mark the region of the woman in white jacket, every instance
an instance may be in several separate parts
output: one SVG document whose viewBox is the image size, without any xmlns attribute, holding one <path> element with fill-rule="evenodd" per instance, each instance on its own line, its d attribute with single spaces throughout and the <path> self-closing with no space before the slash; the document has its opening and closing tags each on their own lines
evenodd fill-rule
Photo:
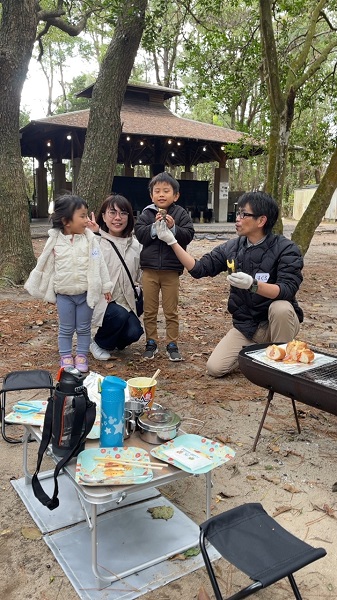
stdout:
<svg viewBox="0 0 337 600">
<path fill-rule="evenodd" d="M 123 258 L 134 282 L 139 282 L 141 274 L 140 267 L 140 252 L 142 247 L 133 235 L 134 219 L 131 203 L 124 197 L 118 194 L 109 196 L 103 203 L 95 219 L 93 212 L 91 216 L 90 229 L 100 236 L 100 247 L 107 266 L 112 284 L 112 301 L 107 306 L 103 296 L 95 308 L 93 318 L 93 325 L 99 326 L 90 346 L 90 351 L 97 360 L 109 360 L 110 352 L 116 348 L 121 350 L 138 340 L 145 332 L 136 314 L 135 297 L 132 285 L 125 269 L 111 242 L 115 245 Z"/>
<path fill-rule="evenodd" d="M 67 194 L 56 198 L 52 218 L 53 228 L 48 232 L 49 238 L 39 258 L 24 287 L 34 297 L 57 304 L 59 323 L 58 343 L 61 360 L 61 367 L 74 366 L 83 372 L 88 372 L 88 362 L 87 357 L 91 336 L 91 324 L 94 306 L 101 300 L 106 304 L 112 299 L 110 291 L 112 286 L 97 238 L 87 227 L 90 222 L 88 218 L 88 205 L 81 197 Z M 72 341 L 75 330 L 77 334 L 77 348 L 75 362 L 72 355 Z"/>
</svg>

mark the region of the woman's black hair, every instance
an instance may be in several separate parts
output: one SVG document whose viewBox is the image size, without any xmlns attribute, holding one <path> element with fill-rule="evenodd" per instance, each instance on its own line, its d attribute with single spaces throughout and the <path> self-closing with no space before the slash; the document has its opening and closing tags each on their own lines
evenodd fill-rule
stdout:
<svg viewBox="0 0 337 600">
<path fill-rule="evenodd" d="M 255 217 L 266 216 L 267 220 L 263 228 L 263 232 L 266 234 L 271 232 L 278 218 L 279 210 L 277 203 L 269 194 L 259 191 L 255 192 L 248 192 L 243 194 L 238 200 L 237 208 L 243 209 L 248 203 Z"/>
<path fill-rule="evenodd" d="M 103 215 L 108 209 L 113 210 L 116 206 L 119 210 L 127 212 L 129 216 L 127 221 L 126 226 L 122 233 L 122 237 L 130 237 L 134 227 L 134 222 L 133 209 L 131 203 L 123 196 L 119 194 L 113 194 L 108 196 L 101 206 L 96 216 L 96 221 L 100 228 L 105 232 L 109 232 L 109 229 L 103 219 Z"/>
<path fill-rule="evenodd" d="M 59 229 L 63 232 L 64 230 L 64 226 L 68 224 L 72 220 L 74 212 L 79 209 L 84 208 L 88 209 L 88 205 L 85 200 L 75 195 L 67 194 L 59 196 L 55 199 L 54 207 L 54 211 L 51 216 L 52 224 L 52 228 Z"/>
</svg>

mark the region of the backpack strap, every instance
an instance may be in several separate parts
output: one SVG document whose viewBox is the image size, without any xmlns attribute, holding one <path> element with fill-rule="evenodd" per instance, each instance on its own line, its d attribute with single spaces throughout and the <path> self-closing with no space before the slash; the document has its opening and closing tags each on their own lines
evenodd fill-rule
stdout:
<svg viewBox="0 0 337 600">
<path fill-rule="evenodd" d="M 86 388 L 83 387 L 79 396 L 75 396 L 76 400 L 74 421 L 72 431 L 72 436 L 76 441 L 74 446 L 57 464 L 54 471 L 54 489 L 53 496 L 49 497 L 43 489 L 38 477 L 38 475 L 44 454 L 49 444 L 52 433 L 53 409 L 53 397 L 49 398 L 45 417 L 42 437 L 38 453 L 38 457 L 36 470 L 32 478 L 32 486 L 35 497 L 45 506 L 50 510 L 56 509 L 59 505 L 58 493 L 59 491 L 57 479 L 58 475 L 61 470 L 71 459 L 76 453 L 90 431 L 95 421 L 96 415 L 96 404 L 89 399 Z M 84 430 L 82 434 L 83 422 L 84 420 Z"/>
<path fill-rule="evenodd" d="M 107 238 L 103 238 L 105 239 L 110 242 L 110 243 L 114 249 L 120 260 L 127 274 L 134 292 L 135 300 L 139 300 L 139 295 L 137 291 L 137 289 L 133 281 L 132 277 L 128 268 L 122 256 L 114 242 Z"/>
</svg>

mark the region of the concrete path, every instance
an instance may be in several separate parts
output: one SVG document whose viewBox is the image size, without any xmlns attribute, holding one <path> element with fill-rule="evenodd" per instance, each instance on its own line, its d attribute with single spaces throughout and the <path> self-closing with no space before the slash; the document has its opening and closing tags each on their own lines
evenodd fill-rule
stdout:
<svg viewBox="0 0 337 600">
<path fill-rule="evenodd" d="M 210 235 L 210 239 L 219 239 L 233 236 L 236 234 L 235 223 L 229 222 L 225 222 L 223 223 L 208 223 L 202 224 L 198 223 L 194 223 L 194 227 L 196 232 L 196 237 L 200 239 L 206 238 Z M 38 238 L 47 237 L 47 233 L 51 226 L 50 220 L 46 219 L 33 219 L 31 223 L 31 234 L 32 238 Z M 333 222 L 322 222 L 315 231 L 324 232 L 337 232 L 337 223 Z M 290 219 L 284 219 L 284 235 L 289 238 L 296 226 L 297 221 Z"/>
</svg>

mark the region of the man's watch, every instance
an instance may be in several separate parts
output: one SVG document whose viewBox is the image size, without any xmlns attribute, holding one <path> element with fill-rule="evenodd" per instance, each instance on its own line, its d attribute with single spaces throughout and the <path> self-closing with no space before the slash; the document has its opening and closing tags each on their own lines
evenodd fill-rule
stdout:
<svg viewBox="0 0 337 600">
<path fill-rule="evenodd" d="M 254 277 L 252 285 L 250 286 L 249 291 L 252 293 L 257 293 L 258 289 L 258 282 Z"/>
</svg>

